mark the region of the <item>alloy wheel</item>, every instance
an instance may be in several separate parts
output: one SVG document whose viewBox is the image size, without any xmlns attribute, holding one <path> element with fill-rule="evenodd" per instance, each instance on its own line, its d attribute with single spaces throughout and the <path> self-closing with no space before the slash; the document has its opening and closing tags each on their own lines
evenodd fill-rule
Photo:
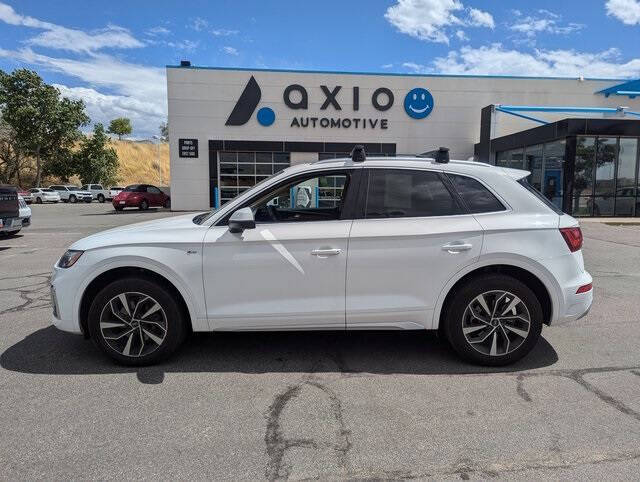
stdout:
<svg viewBox="0 0 640 482">
<path fill-rule="evenodd" d="M 125 356 L 132 357 L 139 357 L 151 354 L 163 344 L 167 334 L 167 318 L 164 310 L 158 302 L 150 296 L 137 292 L 125 292 L 114 297 L 103 307 L 100 317 L 100 332 L 106 344 L 115 351 Z"/>
<path fill-rule="evenodd" d="M 485 292 L 475 297 L 467 306 L 462 318 L 462 330 L 467 343 L 477 351 L 485 355 L 496 356 L 504 356 L 516 350 L 528 337 L 531 325 L 529 310 L 521 299 L 509 292 L 500 290 L 494 290 Z"/>
</svg>

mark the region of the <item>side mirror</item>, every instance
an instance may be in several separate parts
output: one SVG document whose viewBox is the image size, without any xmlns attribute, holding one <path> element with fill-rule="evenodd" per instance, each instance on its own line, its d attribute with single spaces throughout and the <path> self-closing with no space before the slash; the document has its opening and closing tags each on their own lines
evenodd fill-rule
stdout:
<svg viewBox="0 0 640 482">
<path fill-rule="evenodd" d="M 240 233 L 247 229 L 254 229 L 256 225 L 253 213 L 251 208 L 247 207 L 235 211 L 229 219 L 228 225 L 230 233 Z"/>
</svg>

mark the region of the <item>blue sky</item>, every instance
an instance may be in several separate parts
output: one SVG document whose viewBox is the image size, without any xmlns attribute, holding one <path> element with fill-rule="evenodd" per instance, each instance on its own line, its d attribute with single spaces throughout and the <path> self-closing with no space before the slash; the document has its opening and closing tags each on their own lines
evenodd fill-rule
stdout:
<svg viewBox="0 0 640 482">
<path fill-rule="evenodd" d="M 485 0 L 324 0 L 320 2 L 286 1 L 141 1 L 117 2 L 0 0 L 0 69 L 8 71 L 24 66 L 36 70 L 47 82 L 55 84 L 65 96 L 84 99 L 93 122 L 104 122 L 121 115 L 132 118 L 135 137 L 148 137 L 157 132 L 157 127 L 166 117 L 165 65 L 188 59 L 195 65 L 209 66 L 412 73 L 490 74 L 614 78 L 640 78 L 640 0 L 489 1 Z"/>
</svg>

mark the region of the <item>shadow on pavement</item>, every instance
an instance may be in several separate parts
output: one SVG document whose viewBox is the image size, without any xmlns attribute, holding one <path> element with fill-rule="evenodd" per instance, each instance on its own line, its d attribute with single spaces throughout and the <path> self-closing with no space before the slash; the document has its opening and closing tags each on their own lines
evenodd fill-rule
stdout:
<svg viewBox="0 0 640 482">
<path fill-rule="evenodd" d="M 558 359 L 557 353 L 543 337 L 527 357 L 512 366 L 494 368 L 471 365 L 460 360 L 444 341 L 433 332 L 328 332 L 198 333 L 190 337 L 176 354 L 168 360 L 156 366 L 140 368 L 125 367 L 117 365 L 100 353 L 92 343 L 78 336 L 63 333 L 52 326 L 34 332 L 5 351 L 0 357 L 0 365 L 7 370 L 36 374 L 69 375 L 123 373 L 136 373 L 142 383 L 161 383 L 165 372 L 231 372 L 246 373 L 295 372 L 318 372 L 392 374 L 467 374 L 512 372 L 544 367 L 554 364 Z"/>
</svg>

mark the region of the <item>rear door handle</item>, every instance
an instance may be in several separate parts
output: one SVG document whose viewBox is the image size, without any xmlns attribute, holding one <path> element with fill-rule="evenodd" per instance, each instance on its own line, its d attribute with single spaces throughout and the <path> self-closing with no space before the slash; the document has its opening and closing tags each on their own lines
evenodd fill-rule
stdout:
<svg viewBox="0 0 640 482">
<path fill-rule="evenodd" d="M 329 248 L 325 249 L 315 249 L 311 251 L 311 255 L 323 257 L 339 255 L 341 253 L 341 249 L 335 248 Z"/>
<path fill-rule="evenodd" d="M 467 251 L 473 249 L 473 245 L 469 243 L 459 242 L 452 242 L 442 246 L 442 249 L 452 254 L 458 253 L 463 251 Z"/>
</svg>

